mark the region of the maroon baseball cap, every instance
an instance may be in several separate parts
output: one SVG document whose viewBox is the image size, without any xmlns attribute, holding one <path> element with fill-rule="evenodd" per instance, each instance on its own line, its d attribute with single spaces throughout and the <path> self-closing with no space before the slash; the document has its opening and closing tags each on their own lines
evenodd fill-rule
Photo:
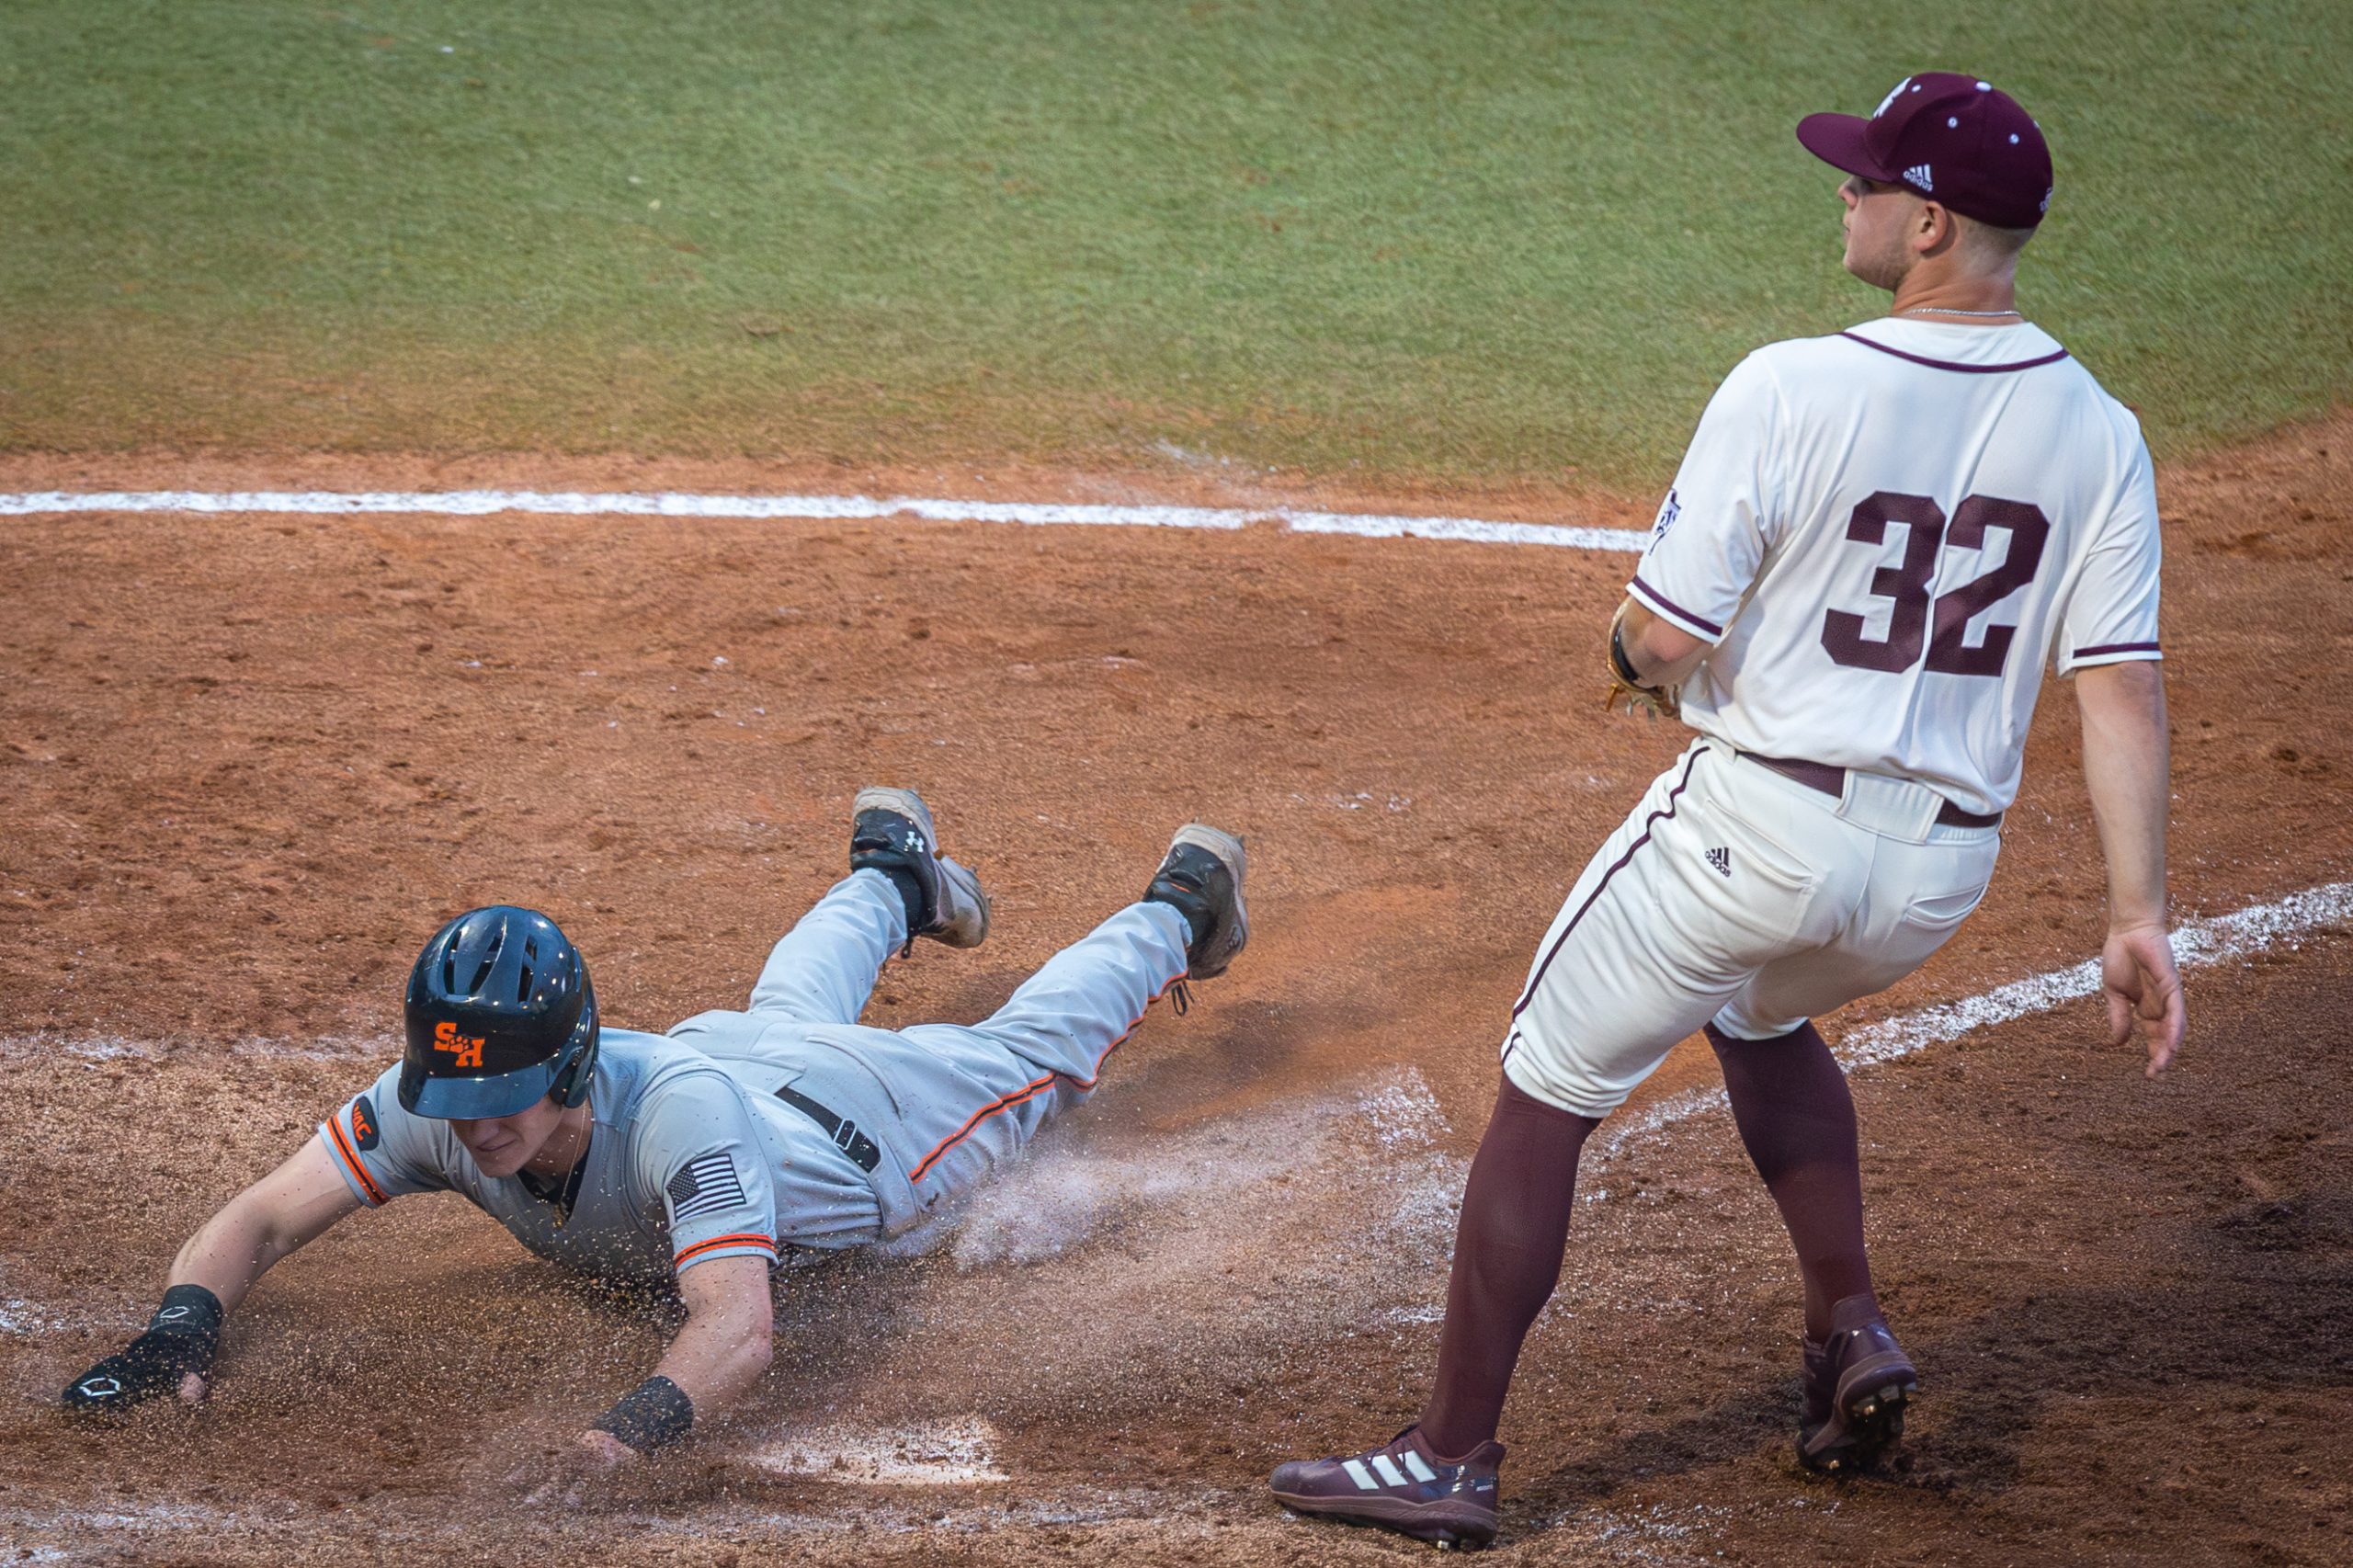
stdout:
<svg viewBox="0 0 2353 1568">
<path fill-rule="evenodd" d="M 1878 182 L 1900 184 L 1961 214 L 2004 228 L 2033 227 L 2047 210 L 2052 187 L 2052 162 L 2040 129 L 2015 100 L 1981 79 L 1959 73 L 1917 74 L 1896 85 L 1869 119 L 1822 112 L 1801 120 L 1796 137 L 1806 149 L 1835 167 Z"/>
</svg>

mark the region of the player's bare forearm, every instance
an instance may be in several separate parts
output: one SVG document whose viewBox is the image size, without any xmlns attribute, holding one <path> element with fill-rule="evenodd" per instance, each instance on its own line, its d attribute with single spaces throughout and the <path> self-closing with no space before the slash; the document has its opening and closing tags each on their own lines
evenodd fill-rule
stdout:
<svg viewBox="0 0 2353 1568">
<path fill-rule="evenodd" d="M 195 1284 L 211 1291 L 225 1311 L 233 1311 L 261 1276 L 278 1261 L 308 1243 L 359 1206 L 334 1168 L 322 1144 L 313 1138 L 268 1175 L 239 1193 L 210 1218 L 183 1244 L 174 1261 L 166 1285 Z"/>
<path fill-rule="evenodd" d="M 683 1437 L 756 1384 L 772 1359 L 773 1316 L 765 1256 L 734 1256 L 699 1263 L 679 1275 L 679 1289 L 689 1315 L 652 1375 L 608 1411 L 596 1426 L 583 1432 L 540 1494 L 554 1494 L 575 1483 L 579 1476 L 626 1465 Z"/>
<path fill-rule="evenodd" d="M 2166 917 L 2165 843 L 2169 807 L 2169 741 L 2161 667 L 2155 661 L 2133 661 L 2083 669 L 2074 676 L 2082 720 L 2083 768 L 2108 868 L 2111 928 L 2163 927 Z"/>
<path fill-rule="evenodd" d="M 2169 744 L 2162 672 L 2154 661 L 2135 661 L 2082 670 L 2075 677 L 2083 726 L 2084 771 L 2107 863 L 2109 889 L 2109 933 L 2100 959 L 2112 1043 L 2124 1045 L 2137 1025 L 2146 1040 L 2150 1077 L 2167 1067 L 2186 1037 L 2186 1006 L 2166 926 L 2165 839 L 2170 801 Z"/>
<path fill-rule="evenodd" d="M 1638 600 L 1628 597 L 1619 624 L 1620 642 L 1631 665 L 1643 685 L 1654 687 L 1678 687 L 1694 673 L 1712 645 L 1678 629 L 1653 613 Z"/>
<path fill-rule="evenodd" d="M 654 1372 L 676 1384 L 692 1400 L 699 1418 L 726 1404 L 752 1387 L 765 1373 L 772 1359 L 773 1312 L 766 1257 L 737 1256 L 698 1264 L 679 1275 L 679 1288 L 688 1311 L 688 1321 L 669 1346 Z"/>
<path fill-rule="evenodd" d="M 276 1260 L 308 1242 L 359 1205 L 329 1163 L 322 1146 L 314 1140 L 274 1171 L 239 1194 L 198 1229 L 175 1257 L 162 1302 L 143 1333 L 120 1350 L 96 1362 L 65 1391 L 63 1403 L 69 1413 L 114 1415 L 152 1398 L 172 1393 L 192 1405 L 205 1397 L 225 1314 L 241 1302 L 254 1283 Z"/>
</svg>

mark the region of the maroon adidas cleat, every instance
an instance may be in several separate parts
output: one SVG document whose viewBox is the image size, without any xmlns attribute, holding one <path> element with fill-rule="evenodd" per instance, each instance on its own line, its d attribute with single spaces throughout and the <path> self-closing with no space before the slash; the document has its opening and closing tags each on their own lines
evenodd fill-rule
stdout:
<svg viewBox="0 0 2353 1568">
<path fill-rule="evenodd" d="M 1837 1301 L 1832 1312 L 1833 1332 L 1825 1340 L 1803 1342 L 1804 1395 L 1797 1453 L 1806 1467 L 1829 1473 L 1844 1473 L 1870 1465 L 1886 1447 L 1902 1437 L 1906 1403 L 1918 1390 L 1917 1369 L 1894 1340 L 1870 1295 L 1859 1295 Z"/>
<path fill-rule="evenodd" d="M 1351 1457 L 1288 1462 L 1275 1470 L 1270 1484 L 1278 1500 L 1293 1512 L 1381 1528 L 1445 1547 L 1480 1548 L 1491 1543 L 1496 1535 L 1498 1469 L 1506 1450 L 1498 1442 L 1487 1441 L 1460 1461 L 1442 1460 L 1427 1447 L 1416 1427 L 1408 1427 L 1384 1447 Z"/>
</svg>

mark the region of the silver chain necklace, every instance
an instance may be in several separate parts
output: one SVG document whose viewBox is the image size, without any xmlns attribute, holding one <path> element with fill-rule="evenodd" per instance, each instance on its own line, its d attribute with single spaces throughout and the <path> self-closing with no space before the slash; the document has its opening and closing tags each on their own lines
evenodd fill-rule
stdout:
<svg viewBox="0 0 2353 1568">
<path fill-rule="evenodd" d="M 2014 308 L 2001 311 L 1973 311 L 1942 307 L 1912 307 L 1895 313 L 1901 315 L 1912 315 L 1932 313 L 1983 319 L 1992 319 L 2008 316 L 2018 316 L 2024 320 L 2022 312 Z"/>
</svg>

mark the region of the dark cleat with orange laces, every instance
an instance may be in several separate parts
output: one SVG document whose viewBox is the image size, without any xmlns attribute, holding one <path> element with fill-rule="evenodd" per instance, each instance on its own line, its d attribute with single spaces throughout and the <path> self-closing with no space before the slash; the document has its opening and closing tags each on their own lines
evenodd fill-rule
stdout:
<svg viewBox="0 0 2353 1568">
<path fill-rule="evenodd" d="M 909 949 L 916 937 L 928 937 L 953 948 L 977 948 L 987 937 L 990 904 L 974 872 L 941 854 L 930 810 L 915 790 L 870 786 L 855 796 L 849 862 L 851 872 L 871 869 L 890 878 L 906 902 Z"/>
<path fill-rule="evenodd" d="M 1185 918 L 1188 931 L 1187 979 L 1203 980 L 1221 975 L 1247 942 L 1248 929 L 1242 892 L 1247 865 L 1241 838 L 1197 822 L 1180 828 L 1143 896 L 1144 901 L 1168 903 Z"/>
</svg>

